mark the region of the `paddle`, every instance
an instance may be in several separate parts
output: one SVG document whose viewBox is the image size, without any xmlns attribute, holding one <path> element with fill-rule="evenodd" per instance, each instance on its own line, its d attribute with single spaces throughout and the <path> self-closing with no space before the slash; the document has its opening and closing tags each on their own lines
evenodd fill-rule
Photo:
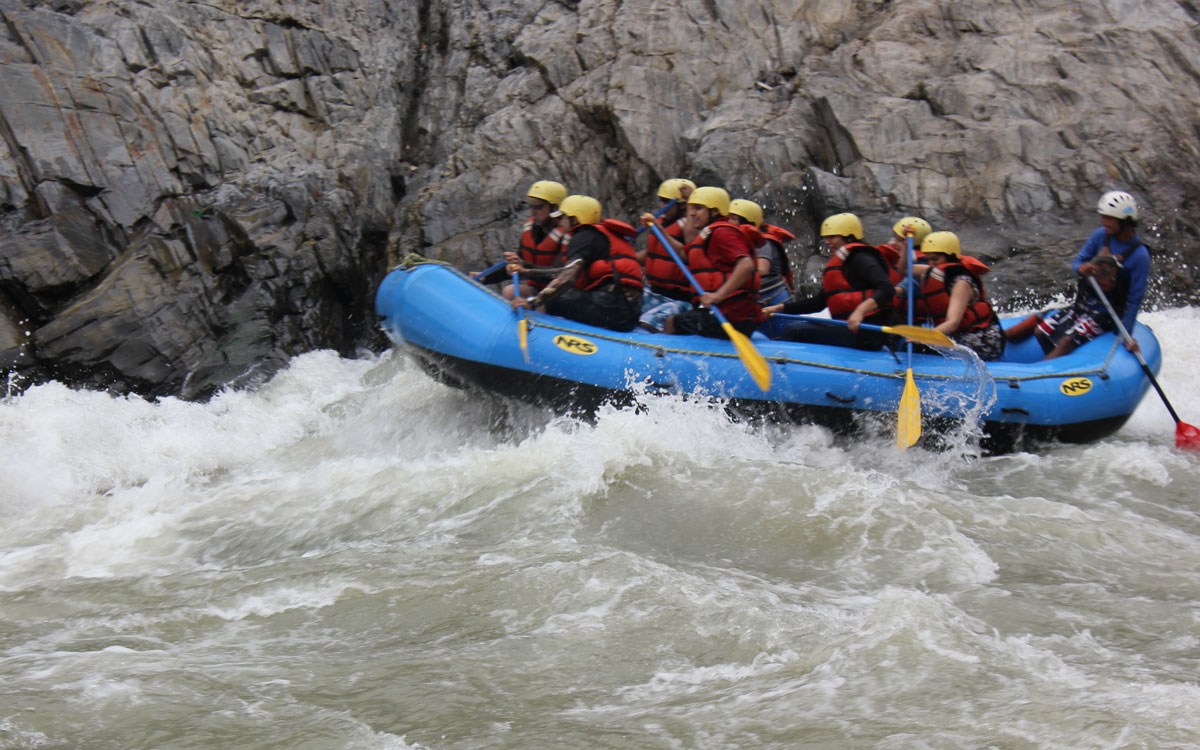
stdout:
<svg viewBox="0 0 1200 750">
<path fill-rule="evenodd" d="M 1154 387 L 1176 424 L 1176 448 L 1200 452 L 1200 430 L 1194 426 L 1181 421 L 1139 350 L 1132 351 L 1145 373 Z M 1129 345 L 1133 340 L 1105 294 L 1094 277 L 1089 275 L 1088 279 L 1099 298 L 1103 303 L 1109 315 L 1115 322 L 1123 340 Z"/>
<path fill-rule="evenodd" d="M 664 213 L 677 203 L 677 199 L 672 199 L 665 204 L 661 206 L 658 210 L 653 213 L 654 218 L 657 219 L 661 217 Z M 636 236 L 641 234 L 645 230 L 646 226 L 642 224 L 637 230 Z"/>
<path fill-rule="evenodd" d="M 524 312 L 524 308 L 520 306 L 515 306 L 518 319 L 518 334 L 520 347 L 526 363 L 530 362 L 527 335 L 529 325 Z M 518 272 L 513 271 L 512 275 L 513 291 L 514 297 L 519 295 L 520 289 Z"/>
<path fill-rule="evenodd" d="M 477 280 L 483 278 L 500 269 L 506 265 L 506 261 L 503 260 L 499 262 L 475 275 L 474 280 L 479 281 Z"/>
<path fill-rule="evenodd" d="M 741 361 L 762 391 L 769 390 L 771 382 L 771 373 L 767 362 L 746 336 L 733 327 L 715 305 L 707 308 L 720 323 L 726 334 L 734 345 Z M 700 285 L 670 243 L 656 223 L 649 226 L 660 242 L 666 249 L 698 295 L 702 295 L 706 292 Z"/>
<path fill-rule="evenodd" d="M 921 413 L 919 393 L 913 378 L 912 363 L 912 338 L 906 340 L 907 358 L 907 366 L 904 385 L 898 410 L 897 435 L 897 446 L 901 451 L 914 444 L 921 435 Z M 912 329 L 914 312 L 913 277 L 913 230 L 911 226 L 904 229 L 907 239 L 907 293 L 907 326 Z"/>
<path fill-rule="evenodd" d="M 864 323 L 859 325 L 861 329 L 880 331 L 884 333 L 897 335 L 915 342 L 931 346 L 952 348 L 956 345 L 948 336 L 933 328 L 903 325 L 885 326 Z M 772 317 L 779 318 L 800 320 L 829 325 L 848 326 L 848 321 L 803 315 L 793 315 L 781 313 L 777 313 Z"/>
</svg>

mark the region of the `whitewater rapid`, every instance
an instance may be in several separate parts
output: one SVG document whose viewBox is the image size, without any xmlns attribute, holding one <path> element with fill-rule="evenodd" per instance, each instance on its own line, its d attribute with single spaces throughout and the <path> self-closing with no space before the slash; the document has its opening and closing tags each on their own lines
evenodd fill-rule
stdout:
<svg viewBox="0 0 1200 750">
<path fill-rule="evenodd" d="M 720 407 L 662 397 L 585 422 L 439 385 L 397 351 L 354 359 L 310 352 L 257 390 L 223 392 L 206 403 L 119 397 L 46 384 L 0 399 L 0 747 L 620 748 L 975 747 L 1035 748 L 1188 747 L 1200 746 L 1200 457 L 1173 448 L 1174 424 L 1153 389 L 1118 434 L 1098 443 L 983 458 L 968 443 L 944 452 L 897 451 L 888 436 L 836 441 L 822 428 L 733 424 Z M 1165 349 L 1159 381 L 1184 421 L 1200 423 L 1200 310 L 1183 308 L 1145 314 Z"/>
</svg>

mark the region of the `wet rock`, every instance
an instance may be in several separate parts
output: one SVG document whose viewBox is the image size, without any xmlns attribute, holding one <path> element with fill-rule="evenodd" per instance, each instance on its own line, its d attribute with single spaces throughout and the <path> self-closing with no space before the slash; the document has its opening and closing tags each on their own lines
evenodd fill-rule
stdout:
<svg viewBox="0 0 1200 750">
<path fill-rule="evenodd" d="M 1095 224 L 1094 202 L 1106 189 L 1130 189 L 1144 204 L 1142 231 L 1155 254 L 1151 301 L 1196 303 L 1200 134 L 1193 125 L 1200 93 L 1198 13 L 1188 4 L 1151 0 L 1139 4 L 1040 0 L 1020 4 L 904 2 L 684 1 L 673 6 L 602 1 L 447 5 L 378 0 L 296 5 L 267 0 L 211 3 L 0 0 L 0 365 L 27 383 L 51 377 L 75 384 L 201 399 L 224 385 L 253 383 L 302 351 L 328 347 L 349 355 L 383 346 L 371 309 L 374 289 L 393 261 L 414 250 L 472 269 L 488 265 L 515 242 L 524 187 L 536 179 L 555 179 L 602 200 L 610 216 L 628 219 L 650 205 L 659 180 L 682 175 L 761 202 L 769 220 L 797 233 L 791 257 L 801 277 L 819 272 L 815 228 L 826 214 L 850 209 L 863 217 L 870 241 L 882 242 L 898 215 L 917 214 L 961 235 L 965 249 L 992 264 L 988 288 L 1006 306 L 1039 304 L 1072 287 L 1066 264 Z"/>
</svg>

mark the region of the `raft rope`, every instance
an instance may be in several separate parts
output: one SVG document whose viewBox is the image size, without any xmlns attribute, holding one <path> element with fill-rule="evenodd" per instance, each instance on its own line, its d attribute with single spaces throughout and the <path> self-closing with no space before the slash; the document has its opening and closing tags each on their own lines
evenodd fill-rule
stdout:
<svg viewBox="0 0 1200 750">
<path fill-rule="evenodd" d="M 527 322 L 530 332 L 538 327 L 582 337 L 605 340 L 653 350 L 661 356 L 668 353 L 685 355 L 730 358 L 739 358 L 736 352 L 722 353 L 651 344 L 616 335 L 600 334 L 590 331 L 582 331 L 561 325 L 545 322 L 539 322 L 527 317 Z M 1053 378 L 1071 378 L 1092 375 L 1105 377 L 1120 340 L 1114 342 L 1103 364 L 1097 368 L 1068 372 L 1041 373 L 1024 376 L 1011 376 L 993 377 L 994 381 L 1010 383 L 1011 388 L 1022 382 Z M 810 361 L 779 355 L 772 356 L 763 352 L 763 358 L 781 365 L 793 364 L 827 370 L 903 380 L 905 376 L 903 371 L 882 372 Z M 429 264 L 440 265 L 471 281 L 476 281 L 460 270 L 447 262 L 430 259 L 416 253 L 409 253 L 398 266 L 406 271 L 420 265 Z M 914 371 L 914 377 L 929 380 L 945 380 L 960 379 L 963 375 L 945 374 L 925 374 Z M 501 295 L 488 287 L 481 285 L 489 294 L 504 299 Z"/>
</svg>

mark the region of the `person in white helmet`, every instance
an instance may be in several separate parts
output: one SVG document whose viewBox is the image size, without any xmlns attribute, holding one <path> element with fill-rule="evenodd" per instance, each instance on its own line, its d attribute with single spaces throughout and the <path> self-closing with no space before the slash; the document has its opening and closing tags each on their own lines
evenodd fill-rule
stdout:
<svg viewBox="0 0 1200 750">
<path fill-rule="evenodd" d="M 1128 347 L 1135 352 L 1138 348 L 1136 340 L 1132 338 L 1136 317 L 1145 293 L 1150 266 L 1149 250 L 1137 235 L 1138 207 L 1133 195 L 1122 191 L 1109 191 L 1102 196 L 1097 205 L 1101 226 L 1092 233 L 1072 263 L 1072 268 L 1082 277 L 1096 275 L 1095 257 L 1105 255 L 1115 257 L 1119 264 L 1122 286 L 1126 290 L 1125 307 L 1121 315 L 1122 322 L 1131 335 Z"/>
</svg>

